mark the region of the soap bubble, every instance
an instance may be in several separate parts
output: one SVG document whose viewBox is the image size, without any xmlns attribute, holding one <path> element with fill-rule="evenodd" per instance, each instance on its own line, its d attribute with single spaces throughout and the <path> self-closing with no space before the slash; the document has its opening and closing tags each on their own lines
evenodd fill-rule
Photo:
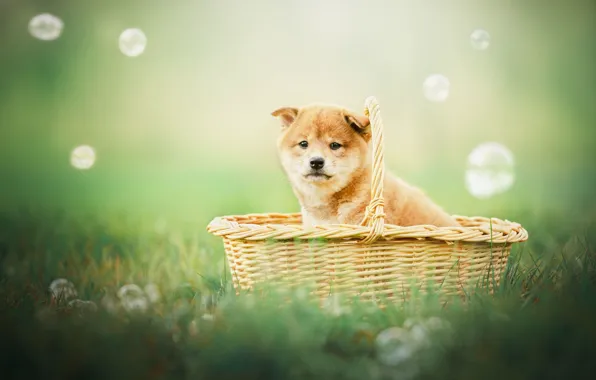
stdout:
<svg viewBox="0 0 596 380">
<path fill-rule="evenodd" d="M 333 293 L 328 296 L 323 302 L 323 308 L 326 313 L 333 316 L 337 317 L 346 314 L 350 313 L 350 308 L 345 304 L 343 300 L 338 293 Z"/>
<path fill-rule="evenodd" d="M 120 299 L 130 296 L 144 296 L 144 294 L 142 290 L 138 285 L 134 284 L 126 284 L 119 289 L 117 294 Z"/>
<path fill-rule="evenodd" d="M 502 193 L 510 189 L 514 182 L 514 160 L 512 152 L 504 146 L 493 142 L 479 144 L 468 156 L 468 164 L 465 177 L 466 187 L 470 194 L 479 199 L 486 199 L 498 194 Z"/>
<path fill-rule="evenodd" d="M 119 38 L 119 47 L 121 52 L 125 55 L 130 57 L 134 57 L 138 56 L 144 52 L 147 43 L 147 39 L 143 31 L 137 28 L 129 28 L 122 32 Z"/>
<path fill-rule="evenodd" d="M 60 300 L 66 300 L 77 297 L 77 292 L 74 286 L 74 284 L 66 279 L 60 278 L 52 281 L 49 287 L 49 291 L 53 298 Z"/>
<path fill-rule="evenodd" d="M 417 348 L 421 348 L 430 346 L 430 332 L 427 326 L 423 323 L 418 323 L 420 324 L 415 324 L 411 327 L 409 331 L 412 344 Z"/>
<path fill-rule="evenodd" d="M 297 300 L 302 301 L 307 301 L 309 298 L 310 294 L 309 290 L 303 287 L 300 287 L 295 290 L 294 294 Z"/>
<path fill-rule="evenodd" d="M 376 352 L 378 360 L 385 365 L 394 366 L 411 359 L 418 347 L 412 344 L 410 335 L 407 330 L 397 327 L 391 327 L 379 333 L 375 341 Z"/>
<path fill-rule="evenodd" d="M 408 330 L 412 328 L 415 325 L 421 322 L 421 319 L 417 318 L 409 318 L 405 320 L 403 324 L 403 328 L 408 329 Z"/>
<path fill-rule="evenodd" d="M 120 307 L 120 305 L 117 298 L 111 294 L 107 292 L 101 300 L 101 306 L 107 311 L 112 314 L 117 314 Z"/>
<path fill-rule="evenodd" d="M 76 168 L 81 170 L 85 170 L 90 169 L 94 165 L 96 158 L 95 150 L 91 147 L 87 145 L 82 145 L 77 147 L 71 152 L 71 156 L 70 161 L 72 166 Z"/>
<path fill-rule="evenodd" d="M 54 40 L 60 37 L 63 29 L 63 24 L 62 20 L 55 16 L 51 14 L 47 13 L 43 13 L 35 16 L 29 21 L 28 29 L 31 35 L 36 38 L 41 40 L 48 41 Z"/>
<path fill-rule="evenodd" d="M 156 284 L 151 283 L 149 284 L 148 284 L 144 287 L 144 291 L 148 298 L 151 303 L 156 303 L 161 297 L 159 290 L 159 289 Z"/>
<path fill-rule="evenodd" d="M 448 79 L 444 76 L 440 74 L 433 74 L 426 78 L 423 84 L 423 91 L 425 96 L 429 101 L 436 102 L 444 102 L 448 98 L 450 90 L 450 83 Z"/>
<path fill-rule="evenodd" d="M 121 300 L 121 304 L 124 310 L 131 312 L 145 312 L 148 307 L 148 303 L 145 297 L 126 297 Z"/>
<path fill-rule="evenodd" d="M 490 41 L 490 35 L 486 30 L 480 29 L 475 29 L 470 36 L 470 40 L 473 47 L 478 50 L 485 50 L 489 47 Z"/>
<path fill-rule="evenodd" d="M 143 312 L 147 310 L 148 306 L 148 302 L 147 298 L 140 287 L 134 284 L 127 284 L 120 288 L 118 292 L 118 297 L 120 298 L 121 304 L 124 309 L 129 312 L 137 312 L 135 311 Z"/>
<path fill-rule="evenodd" d="M 447 321 L 437 317 L 430 317 L 430 318 L 426 320 L 425 325 L 429 330 L 433 330 L 437 331 L 442 330 L 446 330 L 451 329 L 451 324 Z"/>
<path fill-rule="evenodd" d="M 78 311 L 79 316 L 83 317 L 91 314 L 97 312 L 97 306 L 94 302 L 90 301 L 86 301 L 78 299 L 74 299 L 69 302 L 68 305 L 69 308 Z"/>
</svg>

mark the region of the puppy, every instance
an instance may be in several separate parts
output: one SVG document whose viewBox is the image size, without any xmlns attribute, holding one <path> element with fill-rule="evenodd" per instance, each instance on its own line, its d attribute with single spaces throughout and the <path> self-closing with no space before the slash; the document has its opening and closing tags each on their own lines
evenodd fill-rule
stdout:
<svg viewBox="0 0 596 380">
<path fill-rule="evenodd" d="M 372 155 L 370 150 L 371 130 L 370 121 L 366 116 L 355 113 L 338 106 L 310 105 L 301 108 L 285 107 L 273 111 L 271 115 L 281 120 L 282 130 L 277 143 L 279 158 L 286 174 L 300 203 L 304 227 L 328 224 L 360 224 L 363 220 L 366 208 L 371 198 Z M 384 185 L 385 223 L 402 226 L 421 225 L 448 226 L 458 226 L 457 221 L 429 199 L 423 192 L 385 171 Z"/>
</svg>

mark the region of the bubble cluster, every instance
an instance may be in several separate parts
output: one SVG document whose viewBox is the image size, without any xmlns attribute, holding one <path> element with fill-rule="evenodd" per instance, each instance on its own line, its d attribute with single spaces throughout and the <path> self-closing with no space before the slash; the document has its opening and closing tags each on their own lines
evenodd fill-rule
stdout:
<svg viewBox="0 0 596 380">
<path fill-rule="evenodd" d="M 91 147 L 87 145 L 82 145 L 75 148 L 71 153 L 70 161 L 71 165 L 77 169 L 84 170 L 90 169 L 94 164 L 96 159 L 96 155 L 95 150 Z"/>
<path fill-rule="evenodd" d="M 112 314 L 115 314 L 119 312 L 120 306 L 119 300 L 116 297 L 109 293 L 106 293 L 102 299 L 101 300 L 101 306 L 107 311 Z"/>
<path fill-rule="evenodd" d="M 66 279 L 60 277 L 60 279 L 53 280 L 49 286 L 49 291 L 52 297 L 58 300 L 66 300 L 71 299 L 77 297 L 77 292 L 75 288 L 73 283 Z"/>
<path fill-rule="evenodd" d="M 118 292 L 118 296 L 120 300 L 122 306 L 126 311 L 131 312 L 144 312 L 148 309 L 149 303 L 147 298 L 142 289 L 138 286 L 134 284 L 128 284 L 121 287 Z"/>
<path fill-rule="evenodd" d="M 439 74 L 432 74 L 425 79 L 423 83 L 423 91 L 425 96 L 429 101 L 434 102 L 442 102 L 446 101 L 449 95 L 450 91 L 450 82 L 446 76 Z"/>
<path fill-rule="evenodd" d="M 440 332 L 449 332 L 451 329 L 450 323 L 437 317 L 432 317 L 425 320 L 413 319 L 409 319 L 404 322 L 403 327 L 391 327 L 380 332 L 377 336 L 375 342 L 377 358 L 381 363 L 387 366 L 397 366 L 409 361 L 420 351 L 430 348 L 433 342 L 433 334 Z"/>
<path fill-rule="evenodd" d="M 159 291 L 159 289 L 156 284 L 150 283 L 144 287 L 144 292 L 151 303 L 155 303 L 159 301 L 161 297 L 161 295 Z"/>
<path fill-rule="evenodd" d="M 83 317 L 91 314 L 97 312 L 97 306 L 94 302 L 90 301 L 86 301 L 78 299 L 74 299 L 68 303 L 68 307 L 73 310 L 76 310 L 79 316 Z"/>
<path fill-rule="evenodd" d="M 490 43 L 490 34 L 486 30 L 480 29 L 476 29 L 471 33 L 470 38 L 471 45 L 478 50 L 485 50 L 489 47 Z"/>
<path fill-rule="evenodd" d="M 64 25 L 61 19 L 51 14 L 47 13 L 43 13 L 35 16 L 30 20 L 28 27 L 29 33 L 34 37 L 40 40 L 47 41 L 55 40 L 61 36 Z"/>
<path fill-rule="evenodd" d="M 142 54 L 145 50 L 147 43 L 147 39 L 143 31 L 137 28 L 129 28 L 122 32 L 119 38 L 119 47 L 121 52 L 125 55 L 131 57 L 136 57 Z"/>
<path fill-rule="evenodd" d="M 326 298 L 323 303 L 323 310 L 329 315 L 337 317 L 346 314 L 350 314 L 350 308 L 344 301 L 337 293 L 333 293 Z"/>
<path fill-rule="evenodd" d="M 397 365 L 412 358 L 416 350 L 408 331 L 399 327 L 391 327 L 380 332 L 377 336 L 375 342 L 377 358 L 383 365 L 393 366 Z"/>
<path fill-rule="evenodd" d="M 443 330 L 449 330 L 451 329 L 451 325 L 449 322 L 437 317 L 429 317 L 424 323 L 427 328 L 434 331 Z"/>
<path fill-rule="evenodd" d="M 514 171 L 514 158 L 512 153 L 508 148 L 498 143 L 490 142 L 481 144 L 474 148 L 468 157 L 467 168 L 465 175 L 465 184 L 468 191 L 471 195 L 479 199 L 486 199 L 505 192 L 511 188 L 514 183 L 515 178 Z"/>
</svg>

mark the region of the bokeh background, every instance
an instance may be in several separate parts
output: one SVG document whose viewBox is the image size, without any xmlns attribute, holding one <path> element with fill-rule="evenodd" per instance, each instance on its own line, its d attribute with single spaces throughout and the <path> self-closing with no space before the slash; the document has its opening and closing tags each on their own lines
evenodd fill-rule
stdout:
<svg viewBox="0 0 596 380">
<path fill-rule="evenodd" d="M 320 102 L 340 104 L 361 112 L 366 96 L 378 97 L 386 127 L 386 165 L 390 170 L 421 187 L 451 213 L 516 218 L 523 223 L 552 212 L 574 219 L 594 215 L 593 197 L 596 186 L 596 43 L 596 4 L 592 0 L 462 1 L 346 1 L 330 0 L 188 1 L 144 1 L 0 0 L 0 206 L 7 210 L 22 205 L 84 214 L 125 215 L 160 226 L 170 222 L 203 233 L 205 225 L 216 215 L 298 210 L 297 204 L 278 163 L 274 146 L 280 125 L 269 113 L 281 106 Z M 504 144 L 514 153 L 516 181 L 510 191 L 486 200 L 475 199 L 465 189 L 464 176 L 467 156 L 474 147 L 489 140 Z M 61 37 L 54 41 L 38 41 L 27 32 L 30 18 L 45 11 L 60 17 L 65 24 Z M 144 54 L 134 58 L 123 55 L 117 46 L 120 33 L 131 26 L 142 29 L 149 40 Z M 452 84 L 449 98 L 443 103 L 430 103 L 422 93 L 423 79 L 436 72 L 447 76 Z M 94 167 L 86 172 L 74 169 L 69 162 L 72 149 L 84 143 L 95 147 L 98 157 Z M 491 35 L 490 47 L 484 51 L 474 50 L 469 36 L 476 27 L 486 29 Z"/>
</svg>

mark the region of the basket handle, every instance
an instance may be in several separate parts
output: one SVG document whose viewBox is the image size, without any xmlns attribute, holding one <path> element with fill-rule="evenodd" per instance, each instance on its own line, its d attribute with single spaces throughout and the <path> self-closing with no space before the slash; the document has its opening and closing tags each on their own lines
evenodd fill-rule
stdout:
<svg viewBox="0 0 596 380">
<path fill-rule="evenodd" d="M 371 227 L 369 234 L 363 239 L 362 243 L 372 243 L 381 237 L 383 233 L 385 220 L 383 190 L 384 170 L 384 154 L 383 125 L 378 102 L 374 96 L 370 96 L 365 101 L 365 106 L 364 113 L 369 118 L 372 132 L 372 137 L 373 163 L 371 185 L 371 199 L 369 204 L 366 209 L 364 218 L 360 225 Z"/>
</svg>

